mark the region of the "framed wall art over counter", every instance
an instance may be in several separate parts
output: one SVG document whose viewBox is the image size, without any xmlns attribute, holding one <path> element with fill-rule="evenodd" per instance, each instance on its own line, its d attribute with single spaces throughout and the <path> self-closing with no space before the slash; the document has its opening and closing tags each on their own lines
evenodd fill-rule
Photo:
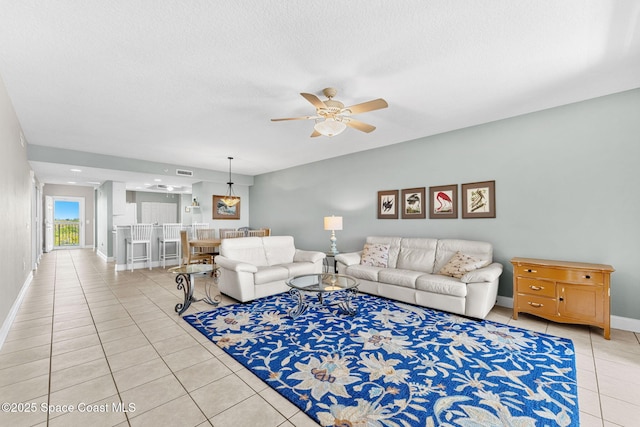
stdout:
<svg viewBox="0 0 640 427">
<path fill-rule="evenodd" d="M 222 200 L 225 196 L 219 195 L 213 195 L 212 208 L 212 219 L 228 219 L 235 220 L 240 219 L 240 207 L 241 203 L 240 201 L 235 205 L 230 207 L 225 204 Z"/>
<path fill-rule="evenodd" d="M 389 190 L 387 191 L 378 191 L 378 204 L 377 219 L 398 219 L 399 190 Z"/>
<path fill-rule="evenodd" d="M 484 182 L 461 184 L 462 200 L 462 218 L 496 218 L 495 181 L 486 181 Z"/>
<path fill-rule="evenodd" d="M 457 184 L 453 185 L 435 186 L 429 188 L 429 218 L 432 219 L 458 218 Z"/>
<path fill-rule="evenodd" d="M 425 187 L 419 188 L 402 189 L 402 219 L 422 219 L 426 218 L 425 191 Z"/>
</svg>

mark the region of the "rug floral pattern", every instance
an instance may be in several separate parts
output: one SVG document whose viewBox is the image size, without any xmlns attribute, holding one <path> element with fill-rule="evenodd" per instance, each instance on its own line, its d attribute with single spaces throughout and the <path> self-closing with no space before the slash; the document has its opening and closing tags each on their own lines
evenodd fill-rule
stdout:
<svg viewBox="0 0 640 427">
<path fill-rule="evenodd" d="M 404 426 L 578 426 L 579 422 L 574 348 L 570 340 L 517 328 L 489 321 L 480 321 L 367 295 L 358 295 L 353 301 L 359 313 L 351 318 L 333 307 L 315 306 L 294 320 L 286 313 L 294 306 L 294 300 L 287 293 L 257 300 L 249 304 L 238 304 L 183 317 L 193 326 L 323 426 Z"/>
</svg>

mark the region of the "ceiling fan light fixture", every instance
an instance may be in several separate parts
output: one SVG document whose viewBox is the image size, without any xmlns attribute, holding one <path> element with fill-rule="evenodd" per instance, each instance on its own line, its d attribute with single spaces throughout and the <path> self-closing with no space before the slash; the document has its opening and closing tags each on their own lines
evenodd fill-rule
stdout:
<svg viewBox="0 0 640 427">
<path fill-rule="evenodd" d="M 234 206 L 240 202 L 240 197 L 235 195 L 232 187 L 233 183 L 231 180 L 231 160 L 233 160 L 233 157 L 228 157 L 229 161 L 229 182 L 227 182 L 228 187 L 226 195 L 221 200 L 226 206 L 230 207 Z"/>
<path fill-rule="evenodd" d="M 319 121 L 314 125 L 314 129 L 321 134 L 325 136 L 331 137 L 337 135 L 341 133 L 345 130 L 347 126 L 343 122 L 334 120 L 333 118 L 328 118 L 323 121 Z"/>
</svg>

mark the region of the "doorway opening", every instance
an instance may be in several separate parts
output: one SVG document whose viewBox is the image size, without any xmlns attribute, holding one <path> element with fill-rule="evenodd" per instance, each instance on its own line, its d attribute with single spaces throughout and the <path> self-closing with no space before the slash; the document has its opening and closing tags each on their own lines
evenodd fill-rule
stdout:
<svg viewBox="0 0 640 427">
<path fill-rule="evenodd" d="M 53 202 L 53 234 L 52 239 L 54 248 L 75 248 L 84 247 L 84 199 L 67 197 L 62 198 L 54 197 Z"/>
</svg>

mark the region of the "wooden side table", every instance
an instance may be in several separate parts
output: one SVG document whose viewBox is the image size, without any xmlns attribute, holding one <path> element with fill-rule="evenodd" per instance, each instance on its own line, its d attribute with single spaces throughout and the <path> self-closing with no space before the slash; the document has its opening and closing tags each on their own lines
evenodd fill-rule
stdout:
<svg viewBox="0 0 640 427">
<path fill-rule="evenodd" d="M 511 261 L 514 267 L 513 282 L 513 318 L 517 320 L 519 312 L 529 313 L 556 322 L 592 325 L 603 328 L 605 339 L 610 339 L 610 274 L 616 270 L 609 265 L 514 257 Z"/>
<path fill-rule="evenodd" d="M 337 261 L 335 260 L 335 256 L 339 254 L 338 253 L 328 252 L 324 252 L 326 256 L 324 260 L 323 261 L 323 272 L 326 273 L 337 273 Z M 329 259 L 333 259 L 333 269 L 332 271 Z"/>
</svg>

